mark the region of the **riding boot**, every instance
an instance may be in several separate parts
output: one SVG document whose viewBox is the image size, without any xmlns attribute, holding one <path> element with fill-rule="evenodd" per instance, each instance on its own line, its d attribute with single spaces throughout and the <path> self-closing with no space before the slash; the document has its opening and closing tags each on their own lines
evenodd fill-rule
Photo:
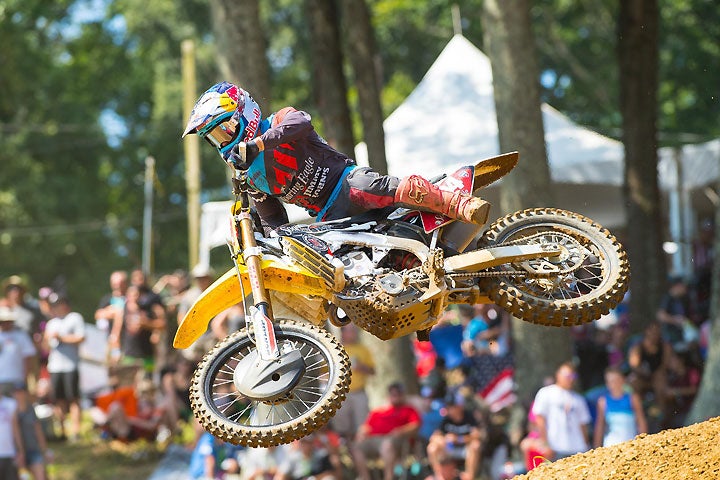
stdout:
<svg viewBox="0 0 720 480">
<path fill-rule="evenodd" d="M 395 194 L 395 203 L 406 208 L 421 210 L 436 213 L 440 213 L 450 218 L 480 225 L 484 225 L 487 221 L 489 213 L 490 203 L 480 198 L 463 193 L 443 190 L 417 174 L 401 179 Z"/>
</svg>

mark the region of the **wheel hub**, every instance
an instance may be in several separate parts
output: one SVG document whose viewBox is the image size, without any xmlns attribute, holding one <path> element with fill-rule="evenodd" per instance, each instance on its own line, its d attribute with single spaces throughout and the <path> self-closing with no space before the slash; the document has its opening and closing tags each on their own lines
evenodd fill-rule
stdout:
<svg viewBox="0 0 720 480">
<path fill-rule="evenodd" d="M 256 349 L 239 361 L 233 373 L 233 382 L 239 393 L 252 400 L 257 401 L 273 402 L 287 396 L 300 380 L 306 369 L 305 363 L 299 350 L 294 350 L 281 354 L 279 358 L 270 360 L 263 360 Z"/>
</svg>

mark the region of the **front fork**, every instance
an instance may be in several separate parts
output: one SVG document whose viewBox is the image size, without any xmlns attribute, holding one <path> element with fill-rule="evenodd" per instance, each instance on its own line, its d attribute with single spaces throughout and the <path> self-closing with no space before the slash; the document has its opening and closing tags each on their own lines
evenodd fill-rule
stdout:
<svg viewBox="0 0 720 480">
<path fill-rule="evenodd" d="M 279 358 L 280 354 L 273 326 L 269 297 L 264 285 L 261 263 L 261 251 L 255 240 L 253 222 L 250 212 L 250 205 L 247 190 L 241 187 L 245 182 L 241 176 L 245 173 L 237 170 L 233 183 L 236 194 L 239 198 L 233 209 L 233 225 L 235 236 L 240 240 L 238 247 L 242 247 L 242 257 L 246 267 L 254 305 L 247 309 L 252 321 L 256 347 L 262 360 L 271 361 Z M 243 290 L 243 282 L 239 267 L 239 248 L 233 252 L 233 258 L 241 288 Z M 243 292 L 243 300 L 245 296 Z"/>
</svg>

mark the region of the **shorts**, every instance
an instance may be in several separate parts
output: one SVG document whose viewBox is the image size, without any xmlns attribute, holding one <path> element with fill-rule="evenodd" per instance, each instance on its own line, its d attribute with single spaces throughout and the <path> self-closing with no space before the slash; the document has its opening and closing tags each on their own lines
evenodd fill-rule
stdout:
<svg viewBox="0 0 720 480">
<path fill-rule="evenodd" d="M 69 372 L 50 372 L 50 379 L 52 391 L 52 396 L 53 400 L 64 400 L 70 402 L 76 401 L 80 399 L 79 382 L 79 374 L 77 370 Z"/>
<path fill-rule="evenodd" d="M 401 454 L 404 450 L 409 450 L 409 439 L 406 438 L 396 437 L 389 435 L 373 435 L 365 438 L 356 445 L 366 456 L 373 458 L 380 457 L 382 445 L 388 440 L 397 454 Z"/>
<path fill-rule="evenodd" d="M 367 393 L 363 389 L 346 394 L 346 398 L 332 420 L 332 426 L 335 431 L 344 436 L 352 436 L 357 432 L 366 419 L 369 412 Z"/>
<path fill-rule="evenodd" d="M 25 460 L 28 465 L 40 465 L 44 464 L 45 460 L 44 456 L 42 452 L 38 450 L 30 450 L 25 453 Z"/>
</svg>

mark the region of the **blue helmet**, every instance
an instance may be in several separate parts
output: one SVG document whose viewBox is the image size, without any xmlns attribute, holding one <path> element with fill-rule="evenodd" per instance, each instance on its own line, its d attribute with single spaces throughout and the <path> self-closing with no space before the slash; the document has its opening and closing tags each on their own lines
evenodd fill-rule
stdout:
<svg viewBox="0 0 720 480">
<path fill-rule="evenodd" d="M 228 82 L 220 82 L 209 88 L 196 103 L 192 111 L 183 135 L 195 133 L 203 138 L 216 148 L 223 157 L 227 156 L 234 146 L 241 142 L 246 142 L 253 139 L 259 130 L 261 119 L 261 112 L 260 108 L 247 91 L 238 86 Z"/>
</svg>

